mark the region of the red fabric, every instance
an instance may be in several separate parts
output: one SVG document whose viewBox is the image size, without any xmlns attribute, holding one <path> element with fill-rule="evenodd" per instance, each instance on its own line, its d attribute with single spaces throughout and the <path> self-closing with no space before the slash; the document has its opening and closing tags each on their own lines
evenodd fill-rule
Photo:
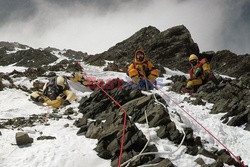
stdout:
<svg viewBox="0 0 250 167">
<path fill-rule="evenodd" d="M 193 69 L 192 67 L 189 71 L 190 79 L 193 79 L 194 77 Z"/>
<path fill-rule="evenodd" d="M 203 64 L 207 62 L 207 59 L 205 58 L 201 59 L 203 60 L 198 61 L 198 63 L 197 68 L 201 68 L 202 69 Z M 190 78 L 191 79 L 193 79 L 195 75 L 194 76 L 193 68 L 191 68 L 189 72 Z"/>
</svg>

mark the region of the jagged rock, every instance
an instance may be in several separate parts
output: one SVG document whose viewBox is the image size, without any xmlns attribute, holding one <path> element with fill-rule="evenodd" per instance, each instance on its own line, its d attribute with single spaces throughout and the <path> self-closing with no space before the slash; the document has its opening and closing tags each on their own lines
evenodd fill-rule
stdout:
<svg viewBox="0 0 250 167">
<path fill-rule="evenodd" d="M 204 148 L 200 148 L 198 152 L 198 154 L 200 154 L 206 157 L 214 159 L 217 159 L 217 156 L 213 153 L 209 151 Z"/>
<path fill-rule="evenodd" d="M 77 133 L 77 135 L 83 135 L 81 134 L 85 135 L 88 129 L 88 125 L 84 125 L 82 126 L 81 126 Z"/>
<path fill-rule="evenodd" d="M 208 165 L 205 164 L 200 167 L 224 167 L 224 165 L 222 161 L 218 160 L 213 163 Z"/>
<path fill-rule="evenodd" d="M 38 140 L 52 140 L 56 139 L 56 137 L 50 136 L 41 136 L 36 139 Z"/>
<path fill-rule="evenodd" d="M 61 51 L 59 49 L 55 48 L 49 46 L 49 47 L 42 49 L 45 51 L 50 52 Z M 60 53 L 59 52 L 59 54 L 60 54 Z"/>
<path fill-rule="evenodd" d="M 150 105 L 147 107 L 147 111 L 150 111 L 147 114 L 148 119 L 149 123 L 149 127 L 155 127 L 163 125 L 166 125 L 170 123 L 171 121 L 169 116 L 167 112 L 168 112 L 163 106 L 159 105 Z M 142 115 L 140 119 L 137 121 L 140 123 L 146 123 L 146 119 L 145 116 L 146 115 Z M 143 114 L 143 112 L 141 113 Z"/>
<path fill-rule="evenodd" d="M 7 128 L 2 124 L 0 122 L 0 129 L 2 129 Z"/>
<path fill-rule="evenodd" d="M 229 155 L 226 153 L 224 153 L 217 158 L 224 163 L 225 163 L 229 165 L 233 165 L 237 167 L 241 167 L 242 166 L 233 159 L 235 158 L 233 158 Z"/>
<path fill-rule="evenodd" d="M 121 117 L 123 114 L 121 111 L 119 114 L 115 114 L 115 113 L 107 119 L 105 123 L 102 124 L 102 128 L 100 129 L 99 130 L 98 143 L 96 149 L 95 149 L 98 153 L 98 155 L 104 155 L 109 157 L 111 155 L 113 156 L 111 165 L 115 164 L 115 166 L 117 165 L 117 161 L 119 153 L 120 145 L 120 141 L 122 133 L 121 133 L 123 118 Z M 128 121 L 127 126 L 124 143 L 124 150 L 123 155 L 124 157 L 124 161 L 126 161 L 125 159 L 128 159 L 137 154 L 141 151 L 145 144 L 146 144 L 147 140 L 141 131 L 138 130 L 136 126 Z M 106 152 L 108 151 L 109 153 Z"/>
<path fill-rule="evenodd" d="M 37 68 L 29 68 L 24 72 L 25 76 L 31 79 L 37 79 L 35 78 L 39 77 L 43 76 L 44 73 L 46 73 L 46 69 L 43 67 L 39 67 Z"/>
<path fill-rule="evenodd" d="M 10 54 L 7 56 L 1 57 L 0 60 L 0 65 L 4 65 L 4 66 L 16 63 L 15 65 L 19 66 L 30 67 L 38 67 L 42 65 L 46 65 L 51 63 L 57 60 L 58 58 L 50 53 L 45 51 L 40 51 L 42 50 L 36 49 L 31 48 L 27 50 L 22 50 L 15 52 L 17 53 Z"/>
<path fill-rule="evenodd" d="M 161 137 L 166 137 L 178 145 L 181 141 L 183 136 L 176 127 L 174 122 L 171 121 L 167 110 L 161 105 L 155 104 L 155 100 L 151 95 L 147 96 L 143 95 L 139 90 L 113 89 L 106 91 L 117 100 L 127 111 L 127 123 L 124 143 L 123 162 L 138 154 L 146 144 L 147 140 L 143 134 L 134 124 L 135 122 L 146 123 L 146 120 L 144 111 L 147 111 L 147 116 L 150 128 L 160 126 L 160 130 L 156 133 L 161 133 Z M 123 119 L 124 113 L 115 105 L 112 102 L 109 98 L 105 96 L 101 90 L 94 90 L 94 92 L 88 97 L 82 99 L 80 103 L 79 110 L 83 115 L 82 120 L 78 120 L 74 124 L 81 128 L 76 134 L 84 134 L 88 137 L 98 139 L 98 143 L 95 149 L 100 157 L 107 159 L 112 158 L 111 166 L 117 166 L 117 163 L 119 154 L 120 144 L 122 134 L 121 130 L 122 130 Z M 193 130 L 186 130 L 187 138 L 184 142 L 184 145 L 188 145 L 190 154 L 196 155 L 198 151 L 198 146 L 202 145 L 199 139 L 193 139 Z M 155 159 L 154 155 L 149 155 L 143 156 L 130 163 L 131 166 L 136 166 L 149 163 Z M 157 151 L 156 146 L 148 146 L 146 150 L 151 151 Z M 88 123 L 87 120 L 89 118 L 95 119 L 95 121 Z M 165 100 L 158 96 L 155 97 L 161 102 Z M 122 86 L 127 85 L 124 82 Z M 113 83 L 117 83 L 114 79 Z"/>
<path fill-rule="evenodd" d="M 113 63 L 108 63 L 107 67 L 106 67 L 102 70 L 107 71 L 118 71 L 122 72 L 123 70 L 123 72 L 127 71 L 127 68 L 122 68 L 124 69 L 120 68 L 119 67 L 117 64 Z"/>
<path fill-rule="evenodd" d="M 7 50 L 8 51 L 14 51 L 16 47 L 17 48 L 23 49 L 30 48 L 26 45 L 24 45 L 17 42 L 7 42 L 1 41 L 0 44 L 0 48 L 3 48 Z"/>
<path fill-rule="evenodd" d="M 78 127 L 83 127 L 81 126 L 87 125 L 87 118 L 83 117 L 84 118 L 81 118 L 75 121 L 74 124 L 74 125 Z"/>
<path fill-rule="evenodd" d="M 201 166 L 205 164 L 204 160 L 202 158 L 198 158 L 194 161 Z"/>
<path fill-rule="evenodd" d="M 173 81 L 170 85 L 171 86 L 171 90 L 176 92 L 181 93 L 181 90 L 185 87 L 187 79 L 185 76 L 181 76 L 175 75 L 177 76 L 173 76 L 169 78 L 166 79 L 169 79 Z"/>
<path fill-rule="evenodd" d="M 64 53 L 63 54 L 63 55 L 71 59 L 75 60 L 79 60 L 83 59 L 83 58 L 88 56 L 88 54 L 86 52 L 84 53 L 80 51 L 76 51 L 69 49 Z"/>
<path fill-rule="evenodd" d="M 153 166 L 158 165 L 162 160 L 163 162 L 164 158 L 158 157 L 154 158 L 152 161 L 148 161 L 150 162 L 143 164 L 146 165 L 151 166 L 149 165 Z"/>
<path fill-rule="evenodd" d="M 28 144 L 33 143 L 33 138 L 30 138 L 27 133 L 23 132 L 17 132 L 16 135 L 16 141 L 17 145 L 24 145 Z"/>
<path fill-rule="evenodd" d="M 48 70 L 53 71 L 64 71 L 65 69 L 64 65 L 62 64 L 54 64 L 56 65 L 49 66 Z"/>
<path fill-rule="evenodd" d="M 64 113 L 64 115 L 70 115 L 74 114 L 74 112 L 73 108 L 69 107 L 71 108 L 66 109 Z"/>
<path fill-rule="evenodd" d="M 249 115 L 250 111 L 247 110 L 241 114 L 234 117 L 227 123 L 227 125 L 234 126 L 240 126 L 244 124 L 249 120 L 247 120 L 248 116 L 248 113 Z"/>
<path fill-rule="evenodd" d="M 39 121 L 41 121 L 37 118 L 32 116 L 31 117 L 26 119 L 27 118 L 22 117 L 12 118 L 14 119 L 9 119 L 5 122 L 2 124 L 5 126 L 12 126 L 13 128 L 24 127 L 32 127 L 34 122 Z"/>
<path fill-rule="evenodd" d="M 203 107 L 206 103 L 205 101 L 204 103 L 200 97 L 197 97 L 193 102 L 192 100 L 192 104 L 195 105 L 203 105 Z"/>
<path fill-rule="evenodd" d="M 179 144 L 181 141 L 183 137 L 183 134 L 182 134 L 177 130 L 175 125 L 174 122 L 171 122 L 167 124 L 167 126 L 162 125 L 158 131 L 157 129 L 157 136 L 161 137 L 159 138 L 163 138 L 167 137 L 170 140 L 177 144 Z"/>
<path fill-rule="evenodd" d="M 68 123 L 64 125 L 65 128 L 69 127 L 69 124 Z"/>
<path fill-rule="evenodd" d="M 250 124 L 247 124 L 245 128 L 245 130 L 246 130 L 250 131 Z"/>
<path fill-rule="evenodd" d="M 50 113 L 52 114 L 49 114 L 49 118 L 57 119 L 61 119 L 62 117 L 62 115 L 54 113 Z"/>
<path fill-rule="evenodd" d="M 247 73 L 246 73 L 240 76 L 239 79 L 241 81 L 242 85 L 249 88 L 250 86 L 250 72 L 249 72 Z"/>
<path fill-rule="evenodd" d="M 47 77 L 51 78 L 56 76 L 58 75 L 54 72 L 49 72 L 47 75 Z"/>
<path fill-rule="evenodd" d="M 165 159 L 163 160 L 157 165 L 154 167 L 175 167 L 169 159 Z"/>
<path fill-rule="evenodd" d="M 186 153 L 194 156 L 198 154 L 198 147 L 196 146 L 187 146 L 187 148 Z"/>
<path fill-rule="evenodd" d="M 101 130 L 101 125 L 97 124 L 99 123 L 92 122 L 88 127 L 88 129 L 86 133 L 86 137 L 89 138 L 93 138 L 94 139 L 99 138 L 99 137 Z"/>
<path fill-rule="evenodd" d="M 196 97 L 197 101 L 193 102 L 189 99 L 185 98 L 184 100 L 195 104 L 204 104 L 203 99 L 211 103 L 214 103 L 211 113 L 213 114 L 222 113 L 226 114 L 220 119 L 225 123 L 231 126 L 240 126 L 245 124 L 248 125 L 250 122 L 248 118 L 250 111 L 247 106 L 250 106 L 249 96 L 250 96 L 249 88 L 242 84 L 238 78 L 234 80 L 225 78 L 218 78 L 218 82 L 217 84 L 212 81 L 210 81 L 203 85 L 199 87 L 197 91 L 193 96 Z M 179 92 L 181 86 L 176 89 L 175 85 L 179 83 L 183 79 L 180 77 L 174 76 L 176 77 L 171 77 L 172 81 L 173 81 L 171 90 Z M 245 129 L 247 130 L 250 129 L 246 127 Z M 229 118 L 231 120 L 228 122 Z"/>
<path fill-rule="evenodd" d="M 237 55 L 227 50 L 222 50 L 224 51 L 218 51 L 213 57 L 210 63 L 213 68 L 214 69 L 222 74 L 228 75 L 234 77 L 239 77 L 242 75 L 250 72 L 250 56 L 249 54 L 243 55 Z"/>
<path fill-rule="evenodd" d="M 176 69 L 184 70 L 188 69 L 189 65 L 187 59 L 188 56 L 192 53 L 199 54 L 199 49 L 197 44 L 193 40 L 190 33 L 185 26 L 181 25 L 180 26 L 176 26 L 165 31 L 161 32 L 156 28 L 151 26 L 143 28 L 127 39 L 119 43 L 112 47 L 107 51 L 100 54 L 88 56 L 85 60 L 91 64 L 100 65 L 104 65 L 104 60 L 113 60 L 115 64 L 119 64 L 119 68 L 123 69 L 127 68 L 130 63 L 132 63 L 134 56 L 134 52 L 138 49 L 144 49 L 147 57 L 154 65 L 159 66 L 163 66 Z"/>
<path fill-rule="evenodd" d="M 215 103 L 211 112 L 213 114 L 224 113 L 228 111 L 226 110 L 225 105 L 226 107 L 229 101 L 226 99 L 221 99 L 216 103 Z"/>
<path fill-rule="evenodd" d="M 186 135 L 185 142 L 186 144 L 190 146 L 194 146 L 195 144 L 195 140 L 193 136 L 193 130 L 190 128 L 185 128 L 184 131 Z"/>
<path fill-rule="evenodd" d="M 165 126 L 161 126 L 159 130 L 157 132 L 157 136 L 161 138 L 167 138 L 165 137 L 169 136 L 169 134 L 165 132 L 167 132 L 166 128 L 167 130 L 167 127 Z"/>
<path fill-rule="evenodd" d="M 80 112 L 85 116 L 83 117 L 95 119 L 99 117 L 99 119 L 105 119 L 107 112 L 113 112 L 112 108 L 113 109 L 117 107 L 100 89 L 95 89 L 93 93 L 91 94 L 89 98 L 82 98 L 80 102 L 79 108 L 79 112 Z M 110 85 L 115 89 L 106 89 L 107 93 L 108 93 L 112 96 L 122 105 L 126 103 L 135 98 L 143 96 L 143 94 L 139 91 L 141 90 L 126 90 L 127 84 L 122 80 L 118 79 L 114 79 L 102 86 L 106 87 L 110 87 Z"/>
<path fill-rule="evenodd" d="M 0 73 L 0 91 L 2 91 L 4 87 L 3 83 L 2 82 L 2 75 Z"/>
<path fill-rule="evenodd" d="M 33 86 L 32 90 L 42 90 L 44 86 L 45 83 L 38 81 L 40 80 L 36 80 L 33 82 Z"/>
</svg>

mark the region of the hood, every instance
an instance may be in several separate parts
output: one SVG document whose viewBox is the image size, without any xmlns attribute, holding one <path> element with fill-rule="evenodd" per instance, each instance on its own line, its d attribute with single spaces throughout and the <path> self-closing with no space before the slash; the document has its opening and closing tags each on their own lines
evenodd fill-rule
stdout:
<svg viewBox="0 0 250 167">
<path fill-rule="evenodd" d="M 142 50 L 137 50 L 134 55 L 134 62 L 139 63 L 146 61 L 146 59 L 145 52 Z M 143 61 L 141 61 L 137 60 L 136 56 L 138 52 L 141 52 L 144 56 L 144 57 Z"/>
</svg>

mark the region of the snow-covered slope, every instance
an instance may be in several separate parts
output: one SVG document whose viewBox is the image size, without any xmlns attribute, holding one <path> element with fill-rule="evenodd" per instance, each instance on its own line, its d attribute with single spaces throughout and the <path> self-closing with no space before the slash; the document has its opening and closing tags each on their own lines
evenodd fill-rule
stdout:
<svg viewBox="0 0 250 167">
<path fill-rule="evenodd" d="M 84 166 L 89 167 L 106 167 L 110 166 L 110 161 L 99 158 L 94 150 L 97 140 L 92 139 L 88 139 L 83 136 L 76 136 L 78 129 L 73 124 L 76 119 L 80 118 L 81 114 L 72 116 L 72 120 L 67 119 L 67 115 L 62 117 L 64 118 L 57 120 L 48 119 L 49 127 L 42 123 L 37 123 L 35 126 L 22 128 L 23 131 L 28 132 L 29 136 L 34 138 L 34 142 L 31 146 L 20 147 L 13 145 L 15 142 L 15 133 L 20 130 L 14 129 L 0 129 L 2 134 L 0 137 L 0 167 L 7 167 L 25 166 L 36 167 L 59 167 L 63 166 L 80 167 Z M 208 141 L 205 147 L 209 150 L 213 148 L 223 148 L 206 132 L 196 123 L 191 119 L 161 92 L 164 92 L 193 116 L 198 120 L 235 154 L 241 156 L 246 164 L 250 164 L 250 160 L 249 156 L 250 152 L 250 132 L 244 130 L 240 127 L 233 127 L 223 124 L 220 120 L 221 114 L 214 115 L 208 114 L 213 104 L 208 103 L 204 106 L 195 106 L 182 100 L 189 95 L 182 95 L 169 91 L 169 86 L 164 86 L 161 91 L 155 90 L 154 93 L 160 94 L 167 102 L 169 107 L 169 111 L 175 111 L 179 113 L 184 123 L 184 125 L 193 129 L 196 136 L 201 136 L 202 140 Z M 0 92 L 0 122 L 7 118 L 22 117 L 27 117 L 32 114 L 49 114 L 53 112 L 53 109 L 43 106 L 39 106 L 30 101 L 28 94 L 20 90 L 6 88 Z M 201 156 L 208 164 L 214 161 L 201 155 L 193 156 L 185 154 L 185 148 L 183 145 L 178 151 L 173 154 L 160 154 L 161 157 L 169 158 L 176 166 L 200 166 L 193 161 Z M 93 77 L 106 81 L 115 78 L 120 78 L 127 81 L 128 79 L 125 73 L 107 71 L 103 71 L 103 67 L 98 67 L 87 65 L 83 63 L 84 69 L 88 77 Z M 160 151 L 166 151 L 175 150 L 176 146 L 167 139 L 159 139 L 156 134 L 157 128 L 153 128 L 147 129 L 145 125 L 136 124 L 146 135 L 150 133 L 151 144 L 155 144 Z M 71 107 L 77 112 L 80 98 L 84 96 L 88 96 L 91 92 L 87 92 L 83 93 L 76 89 L 74 91 L 78 96 L 78 101 L 64 108 L 59 109 L 59 113 L 64 113 L 65 110 Z M 176 75 L 183 75 L 180 72 L 167 69 L 167 73 L 160 80 L 163 85 L 172 81 L 166 79 L 167 76 Z M 55 136 L 56 140 L 35 140 L 42 134 L 48 136 Z M 0 72 L 10 72 L 15 68 L 14 66 L 0 67 Z M 21 79 L 22 83 L 15 79 L 17 83 L 24 84 L 29 88 L 33 81 Z M 65 74 L 63 71 L 56 74 Z M 63 126 L 68 123 L 68 126 Z"/>
</svg>

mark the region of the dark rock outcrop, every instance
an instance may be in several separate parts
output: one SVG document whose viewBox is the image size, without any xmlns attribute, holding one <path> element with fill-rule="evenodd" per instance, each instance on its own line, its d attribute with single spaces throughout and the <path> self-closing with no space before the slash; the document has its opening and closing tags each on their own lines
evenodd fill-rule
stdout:
<svg viewBox="0 0 250 167">
<path fill-rule="evenodd" d="M 250 74 L 250 56 L 249 54 L 243 55 L 237 55 L 227 50 L 222 50 L 224 51 L 218 51 L 213 57 L 211 61 L 211 65 L 214 71 L 219 73 L 221 74 L 228 75 L 232 77 L 239 77 L 242 75 L 247 73 Z"/>
<path fill-rule="evenodd" d="M 16 135 L 16 141 L 17 145 L 21 146 L 22 145 L 26 145 L 32 143 L 33 143 L 33 138 L 30 138 L 27 133 L 23 132 L 17 132 Z"/>
<path fill-rule="evenodd" d="M 7 54 L 1 57 L 0 58 L 0 65 L 4 65 L 4 66 L 12 64 L 16 63 L 15 64 L 16 66 L 33 67 L 39 67 L 43 65 L 47 65 L 57 60 L 58 58 L 50 53 L 48 52 L 37 49 L 29 48 L 31 49 L 25 50 L 21 50 L 11 54 Z"/>
<path fill-rule="evenodd" d="M 56 137 L 50 136 L 41 136 L 36 139 L 38 140 L 52 140 L 56 139 Z"/>
<path fill-rule="evenodd" d="M 30 48 L 26 45 L 20 44 L 16 42 L 7 42 L 1 41 L 0 44 L 0 48 L 2 48 L 7 51 L 14 51 L 15 49 L 16 48 L 23 49 Z"/>
<path fill-rule="evenodd" d="M 35 126 L 34 123 L 45 123 L 45 118 L 46 120 L 45 116 L 46 116 L 45 114 L 41 115 L 36 115 L 34 114 L 32 115 L 28 118 L 21 117 L 11 118 L 13 119 L 8 119 L 5 121 L 0 123 L 0 127 L 8 127 L 17 128 L 30 127 Z"/>
<path fill-rule="evenodd" d="M 99 54 L 87 57 L 85 60 L 90 63 L 96 65 L 104 65 L 104 60 L 113 60 L 116 66 L 118 66 L 120 71 L 122 70 L 125 71 L 130 63 L 132 63 L 134 57 L 134 53 L 137 49 L 141 49 L 145 50 L 146 56 L 157 66 L 163 66 L 175 69 L 186 70 L 189 65 L 187 60 L 188 56 L 192 53 L 198 54 L 199 50 L 198 46 L 193 40 L 190 33 L 185 26 L 181 25 L 169 29 L 165 31 L 161 32 L 156 28 L 151 26 L 143 28 L 127 39 L 117 44 L 109 49 L 109 50 Z"/>
<path fill-rule="evenodd" d="M 147 141 L 146 137 L 144 135 L 135 125 L 136 122 L 141 123 L 146 123 L 145 111 L 147 111 L 147 118 L 149 123 L 149 127 L 154 127 L 161 126 L 157 133 L 160 138 L 167 138 L 177 144 L 181 142 L 183 136 L 176 127 L 174 123 L 170 119 L 167 109 L 160 105 L 155 104 L 155 99 L 151 96 L 145 96 L 138 90 L 115 89 L 118 87 L 117 80 L 112 80 L 113 84 L 115 88 L 106 91 L 120 103 L 127 111 L 127 126 L 125 134 L 123 157 L 123 162 L 137 155 L 143 148 Z M 112 160 L 111 166 L 116 166 L 118 161 L 122 131 L 124 119 L 124 113 L 100 90 L 94 90 L 90 97 L 82 99 L 78 110 L 83 114 L 83 118 L 78 120 L 74 124 L 81 129 L 77 133 L 78 135 L 83 134 L 87 137 L 90 138 L 98 139 L 98 143 L 95 149 L 100 157 Z M 186 153 L 193 155 L 197 155 L 199 146 L 201 146 L 201 142 L 194 138 L 192 129 L 189 128 L 185 129 L 186 137 L 184 143 L 188 148 Z M 146 155 L 148 156 L 143 156 L 131 162 L 130 166 L 139 166 L 137 165 L 152 163 L 157 161 L 154 155 Z M 157 152 L 157 148 L 154 146 L 148 146 L 144 152 Z M 164 100 L 159 96 L 155 96 L 159 101 L 164 102 Z M 121 87 L 126 89 L 126 83 L 122 83 Z M 87 121 L 90 117 L 93 121 Z M 174 164 L 169 163 L 170 166 Z"/>
<path fill-rule="evenodd" d="M 218 77 L 218 83 L 214 83 L 213 81 L 209 81 L 209 82 L 199 87 L 196 93 L 192 94 L 195 98 L 196 96 L 196 100 L 190 103 L 202 105 L 205 103 L 201 100 L 203 99 L 214 104 L 214 105 L 211 111 L 212 114 L 225 113 L 225 115 L 221 118 L 225 124 L 226 123 L 231 126 L 237 126 L 246 125 L 246 130 L 249 130 L 250 124 L 250 103 L 249 99 L 250 95 L 249 88 L 247 85 L 243 84 L 242 78 L 232 80 L 232 79 Z M 184 76 L 176 76 L 169 78 L 173 81 L 171 90 L 178 92 L 180 92 L 182 87 L 184 84 Z M 228 120 L 232 117 L 233 117 L 229 122 Z"/>
<path fill-rule="evenodd" d="M 76 60 L 82 60 L 82 59 L 87 57 L 88 55 L 86 52 L 84 53 L 80 51 L 76 51 L 69 49 L 64 53 L 63 54 L 63 55 L 71 59 Z"/>
<path fill-rule="evenodd" d="M 3 83 L 2 82 L 2 75 L 0 73 L 0 91 L 2 91 L 4 87 Z"/>
</svg>

